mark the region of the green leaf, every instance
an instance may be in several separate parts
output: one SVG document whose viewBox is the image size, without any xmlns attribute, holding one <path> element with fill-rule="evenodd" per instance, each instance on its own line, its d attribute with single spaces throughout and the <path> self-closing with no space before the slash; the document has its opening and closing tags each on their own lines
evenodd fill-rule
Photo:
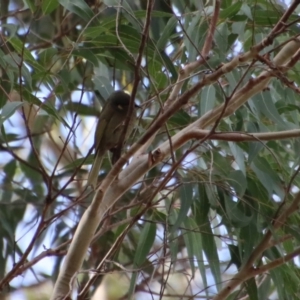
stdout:
<svg viewBox="0 0 300 300">
<path fill-rule="evenodd" d="M 156 233 L 156 225 L 150 221 L 149 222 L 145 222 L 145 224 L 141 232 L 140 237 L 135 254 L 133 262 L 136 267 L 140 267 L 145 261 L 148 254 L 154 242 Z"/>
<path fill-rule="evenodd" d="M 199 104 L 200 112 L 200 116 L 204 115 L 204 114 L 214 108 L 216 101 L 216 91 L 214 86 L 212 85 L 204 87 L 201 93 L 201 99 Z"/>
<path fill-rule="evenodd" d="M 251 20 L 253 20 L 253 17 L 251 9 L 246 3 L 243 3 L 242 7 L 241 8 L 241 12 L 242 12 Z"/>
<path fill-rule="evenodd" d="M 262 282 L 258 289 L 258 293 L 259 299 L 268 299 L 269 295 L 269 292 L 271 288 L 271 278 L 270 276 L 266 276 L 266 277 Z"/>
<path fill-rule="evenodd" d="M 68 102 L 64 107 L 67 111 L 78 113 L 79 115 L 88 116 L 99 116 L 99 113 L 95 108 L 88 105 L 82 103 L 72 102 Z"/>
<path fill-rule="evenodd" d="M 152 10 L 151 13 L 151 17 L 154 18 L 166 18 L 166 17 L 170 18 L 174 15 L 170 13 L 164 11 Z M 142 19 L 146 17 L 147 12 L 144 10 L 138 10 L 133 12 L 136 18 L 140 18 Z"/>
<path fill-rule="evenodd" d="M 238 202 L 233 201 L 229 196 L 224 194 L 225 205 L 226 211 L 226 215 L 228 219 L 231 224 L 234 224 L 235 227 L 242 227 L 248 225 L 252 218 L 245 215 L 239 208 Z"/>
<path fill-rule="evenodd" d="M 178 73 L 174 65 L 167 54 L 164 52 L 160 52 L 160 56 L 162 60 L 162 61 L 171 74 L 172 75 L 172 79 L 175 83 L 176 79 L 177 81 Z"/>
<path fill-rule="evenodd" d="M 183 110 L 181 110 L 176 113 L 169 119 L 169 123 L 172 124 L 174 124 L 175 127 L 183 127 L 189 125 L 191 121 L 191 117 L 188 113 Z"/>
<path fill-rule="evenodd" d="M 48 114 L 52 116 L 56 119 L 60 121 L 62 123 L 68 128 L 71 129 L 67 122 L 61 117 L 55 109 L 50 103 L 51 102 L 45 103 L 41 101 L 36 97 L 29 92 L 28 90 L 24 89 L 22 91 L 23 98 L 30 103 L 37 105 L 39 108 L 43 110 Z"/>
<path fill-rule="evenodd" d="M 282 200 L 284 197 L 285 193 L 281 184 L 280 179 L 279 179 L 276 171 L 271 167 L 269 163 L 265 158 L 261 158 L 257 157 L 258 158 L 254 159 L 250 166 L 251 166 L 252 171 L 253 170 L 263 186 L 265 187 L 269 194 L 269 197 L 272 197 L 274 191 Z"/>
<path fill-rule="evenodd" d="M 162 65 L 158 61 L 152 60 L 148 62 L 148 70 L 150 77 L 151 75 L 151 80 L 157 89 L 163 89 L 168 84 L 168 80 L 167 76 L 163 73 L 162 69 Z"/>
<path fill-rule="evenodd" d="M 253 97 L 255 105 L 258 110 L 259 111 L 271 120 L 278 126 L 279 126 L 279 129 L 286 130 L 291 129 L 295 129 L 294 125 L 284 120 L 283 119 L 278 112 L 275 105 L 274 104 L 271 93 L 269 92 L 263 92 Z"/>
<path fill-rule="evenodd" d="M 229 18 L 229 19 L 236 15 L 239 12 L 242 5 L 243 4 L 242 1 L 238 1 L 231 5 L 225 9 L 220 12 L 220 18 L 226 19 Z"/>
<path fill-rule="evenodd" d="M 228 49 L 228 38 L 229 32 L 228 27 L 226 23 L 223 23 L 219 25 L 215 33 L 215 41 L 218 47 L 223 50 L 221 57 L 223 60 Z"/>
<path fill-rule="evenodd" d="M 49 14 L 55 10 L 59 5 L 59 4 L 58 0 L 43 0 L 42 3 L 42 10 L 43 14 L 47 15 L 48 14 Z"/>
<path fill-rule="evenodd" d="M 10 44 L 11 44 L 18 54 L 22 57 L 24 61 L 33 67 L 36 72 L 40 72 L 43 73 L 44 71 L 44 69 L 37 61 L 33 56 L 31 52 L 26 48 L 24 44 L 20 39 L 16 37 L 13 37 L 9 39 Z M 25 65 L 21 66 L 25 69 Z M 19 61 L 17 60 L 15 59 L 15 61 Z"/>
<path fill-rule="evenodd" d="M 16 171 L 17 163 L 16 165 L 16 160 L 11 160 L 10 162 L 6 164 L 3 170 L 5 174 L 6 175 L 5 180 L 7 183 L 10 182 Z"/>
<path fill-rule="evenodd" d="M 179 247 L 178 243 L 179 237 L 177 233 L 178 232 L 173 232 L 175 233 L 170 233 L 169 238 L 169 243 L 171 255 L 171 260 L 174 265 L 177 261 L 177 257 L 179 249 Z"/>
<path fill-rule="evenodd" d="M 77 15 L 83 19 L 88 22 L 92 19 L 94 14 L 93 13 L 91 9 L 84 0 L 71 0 L 73 1 L 67 0 L 59 0 L 59 3 L 64 7 L 71 12 L 72 12 Z"/>
<path fill-rule="evenodd" d="M 245 286 L 250 300 L 256 300 L 260 299 L 258 297 L 258 291 L 255 279 L 253 278 L 252 278 L 248 280 L 244 283 Z"/>
<path fill-rule="evenodd" d="M 185 22 L 184 27 L 185 25 L 185 30 L 187 34 L 184 35 L 184 44 L 188 53 L 189 53 L 189 60 L 191 61 L 195 60 L 198 55 L 199 57 L 199 50 L 203 46 L 208 27 L 207 22 L 203 22 L 203 18 L 202 13 L 198 12 L 191 16 L 186 16 Z"/>
<path fill-rule="evenodd" d="M 260 236 L 258 232 L 259 228 L 255 225 L 254 220 L 253 221 L 248 224 L 248 225 L 241 228 L 239 237 L 241 241 L 243 241 L 244 242 L 240 244 L 240 252 L 242 256 L 242 260 L 245 262 L 247 261 L 249 257 L 252 253 L 254 248 L 257 244 Z"/>
<path fill-rule="evenodd" d="M 240 40 L 244 40 L 245 38 L 245 31 L 246 23 L 245 21 L 243 22 L 236 22 L 232 24 L 232 32 L 235 34 L 237 34 Z"/>
<path fill-rule="evenodd" d="M 1 29 L 6 31 L 7 37 L 7 41 L 11 40 L 9 39 L 16 36 L 17 35 L 18 27 L 16 24 L 1 24 Z M 4 56 L 4 53 L 1 53 L 1 57 L 2 57 Z M 0 62 L 1 60 L 1 59 L 0 57 Z"/>
<path fill-rule="evenodd" d="M 105 34 L 103 33 L 109 33 L 109 31 L 110 27 L 107 28 L 103 26 L 103 23 L 102 26 L 98 25 L 100 26 L 93 27 L 89 27 L 84 31 L 83 36 L 86 39 L 95 39 L 100 38 L 98 37 Z M 113 26 L 113 23 L 112 24 Z"/>
<path fill-rule="evenodd" d="M 40 62 L 42 66 L 48 66 L 49 64 L 53 64 L 53 57 L 58 54 L 58 50 L 55 48 L 48 48 L 46 49 L 45 49 L 39 53 L 39 62 Z"/>
<path fill-rule="evenodd" d="M 226 266 L 226 271 L 233 263 L 237 268 L 239 270 L 242 264 L 242 261 L 240 256 L 239 247 L 235 245 L 229 244 L 228 247 L 230 253 L 231 259 L 227 267 Z"/>
<path fill-rule="evenodd" d="M 20 166 L 22 171 L 23 171 L 26 176 L 26 179 L 30 181 L 33 187 L 33 191 L 37 192 L 38 190 L 38 194 L 41 195 L 42 193 L 42 189 L 40 184 L 42 183 L 43 178 L 40 172 L 29 167 L 28 165 L 21 162 L 20 161 Z M 30 165 L 35 166 L 35 168 L 39 169 L 39 163 L 36 157 L 35 153 L 31 152 L 26 159 L 26 162 Z"/>
<path fill-rule="evenodd" d="M 271 26 L 276 24 L 279 20 L 282 15 L 281 14 L 277 14 L 272 10 L 256 10 L 254 14 L 253 15 L 255 24 L 257 24 L 257 26 Z"/>
<path fill-rule="evenodd" d="M 222 282 L 220 270 L 220 265 L 218 253 L 216 243 L 213 232 L 211 227 L 211 223 L 208 216 L 210 207 L 208 198 L 206 194 L 205 187 L 199 183 L 198 188 L 198 197 L 193 206 L 194 209 L 195 219 L 200 229 L 201 227 L 201 239 L 203 247 L 203 250 L 206 256 L 218 290 L 221 288 L 221 282 Z M 205 274 L 201 274 L 203 279 L 205 277 L 204 286 L 207 286 L 206 278 Z"/>
<path fill-rule="evenodd" d="M 263 142 L 250 142 L 249 145 L 249 150 L 248 163 L 251 164 L 251 163 L 256 157 L 259 153 L 265 146 Z"/>
<path fill-rule="evenodd" d="M 186 217 L 183 222 L 184 229 L 182 229 L 182 233 L 187 250 L 192 272 L 193 277 L 195 273 L 195 266 L 194 257 L 198 258 L 197 259 L 197 263 L 200 269 L 202 268 L 202 273 L 205 273 L 204 261 L 202 251 L 201 235 L 196 231 L 198 228 L 197 224 L 195 222 L 192 218 Z"/>
<path fill-rule="evenodd" d="M 159 39 L 156 44 L 158 49 L 160 50 L 164 50 L 167 43 L 169 39 L 171 34 L 174 30 L 178 22 L 177 18 L 174 16 L 172 16 L 168 21 Z"/>
<path fill-rule="evenodd" d="M 84 49 L 80 48 L 82 49 L 76 49 L 73 51 L 73 55 L 76 56 L 84 58 L 89 61 L 96 67 L 99 65 L 99 60 L 96 54 L 92 51 L 88 49 Z"/>
<path fill-rule="evenodd" d="M 94 154 L 93 154 L 86 157 L 84 157 L 76 159 L 62 168 L 60 171 L 62 172 L 66 172 L 66 174 L 69 174 L 70 171 L 74 171 L 73 170 L 78 168 L 83 165 L 91 165 L 94 161 Z"/>
<path fill-rule="evenodd" d="M 25 105 L 23 104 L 25 103 L 16 101 L 17 102 L 7 102 L 2 108 L 0 116 L 0 126 L 2 126 L 3 122 L 12 116 L 15 112 L 18 109 L 22 106 Z"/>
<path fill-rule="evenodd" d="M 145 261 L 154 242 L 156 233 L 156 225 L 150 221 L 151 222 L 145 222 L 145 224 L 140 234 L 140 239 L 139 239 L 137 247 L 133 261 L 135 269 L 136 268 L 140 268 Z M 130 285 L 128 293 L 129 295 L 133 295 L 135 287 L 138 274 L 137 272 L 134 272 L 131 278 Z"/>
<path fill-rule="evenodd" d="M 281 274 L 283 273 L 279 272 L 280 268 L 280 267 L 274 270 L 270 270 L 270 274 L 275 286 L 276 286 L 276 291 L 278 294 L 278 299 L 286 299 L 285 296 L 285 288 L 283 279 Z"/>
<path fill-rule="evenodd" d="M 24 1 L 27 6 L 31 11 L 33 13 L 36 11 L 37 7 L 35 4 L 35 1 L 33 0 L 24 0 Z"/>
<path fill-rule="evenodd" d="M 28 69 L 26 65 L 22 63 L 22 59 L 20 57 L 16 52 L 12 52 L 9 56 L 5 56 L 4 59 L 5 61 L 8 65 L 7 66 L 13 73 L 10 72 L 7 75 L 14 80 L 14 78 L 19 78 L 21 71 L 21 76 L 23 77 L 23 81 L 28 88 L 32 89 L 32 81 L 31 74 Z M 14 73 L 15 77 L 13 74 Z"/>
<path fill-rule="evenodd" d="M 179 190 L 179 196 L 181 205 L 180 208 L 177 220 L 176 221 L 171 230 L 171 232 L 172 232 L 176 231 L 181 224 L 187 217 L 188 210 L 189 210 L 194 199 L 193 198 L 193 185 L 188 183 L 184 183 L 184 181 Z"/>
<path fill-rule="evenodd" d="M 231 171 L 228 177 L 228 181 L 231 186 L 232 186 L 239 197 L 243 197 L 244 194 L 247 187 L 247 181 L 245 176 L 242 171 L 238 170 L 235 170 Z"/>
<path fill-rule="evenodd" d="M 11 161 L 7 163 L 3 169 L 5 176 L 3 181 L 3 185 L 11 188 L 3 189 L 2 194 L 3 200 L 7 203 L 11 202 L 13 197 L 14 191 L 11 187 L 12 187 L 12 180 L 16 171 L 17 167 L 17 163 L 16 160 L 11 160 Z"/>
<path fill-rule="evenodd" d="M 107 77 L 101 76 L 96 76 L 94 79 L 95 90 L 97 90 L 103 98 L 104 99 L 108 99 L 108 98 L 114 90 L 113 89 L 110 82 Z M 101 101 L 100 101 L 103 106 L 106 103 Z"/>
<path fill-rule="evenodd" d="M 245 161 L 244 153 L 240 147 L 235 143 L 231 142 L 228 143 L 233 156 L 234 156 L 236 164 L 237 163 L 239 167 L 239 168 L 242 172 L 245 177 L 246 175 L 246 169 L 244 159 Z"/>
</svg>

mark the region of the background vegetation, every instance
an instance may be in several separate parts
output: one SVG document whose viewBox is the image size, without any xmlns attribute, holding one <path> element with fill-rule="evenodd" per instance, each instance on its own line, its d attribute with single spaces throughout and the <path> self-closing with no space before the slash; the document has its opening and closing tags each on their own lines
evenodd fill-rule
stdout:
<svg viewBox="0 0 300 300">
<path fill-rule="evenodd" d="M 88 299 L 300 299 L 299 171 L 300 130 L 299 125 L 299 59 L 300 55 L 299 22 L 300 1 L 250 0 L 181 1 L 177 0 L 119 1 L 75 0 L 2 0 L 0 12 L 0 121 L 1 181 L 0 204 L 0 287 L 3 299 L 23 296 L 30 299 Z M 107 155 L 99 177 L 99 190 L 86 189 L 86 180 L 93 158 L 91 150 L 97 117 L 109 94 L 116 89 L 127 89 L 141 106 L 137 127 L 128 141 L 122 158 L 112 167 Z"/>
</svg>

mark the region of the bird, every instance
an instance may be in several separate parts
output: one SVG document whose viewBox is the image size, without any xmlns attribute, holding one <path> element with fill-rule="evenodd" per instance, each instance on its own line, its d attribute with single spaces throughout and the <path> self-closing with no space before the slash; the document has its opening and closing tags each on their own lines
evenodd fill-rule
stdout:
<svg viewBox="0 0 300 300">
<path fill-rule="evenodd" d="M 116 161 L 115 153 L 122 152 L 116 150 L 119 146 L 121 137 L 126 123 L 126 120 L 130 105 L 130 95 L 120 90 L 112 93 L 107 100 L 100 114 L 95 133 L 94 138 L 95 158 L 90 172 L 88 178 L 87 184 L 92 186 L 94 190 L 97 185 L 97 181 L 103 158 L 107 150 L 110 150 L 113 154 L 113 161 Z M 136 122 L 137 116 L 136 116 L 138 105 L 134 102 L 133 108 L 126 131 L 124 141 L 128 138 L 134 127 Z"/>
</svg>

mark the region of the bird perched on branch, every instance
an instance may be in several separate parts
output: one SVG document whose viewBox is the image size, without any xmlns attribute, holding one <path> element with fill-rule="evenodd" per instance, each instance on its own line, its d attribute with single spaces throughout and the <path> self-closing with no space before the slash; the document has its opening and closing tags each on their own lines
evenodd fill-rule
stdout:
<svg viewBox="0 0 300 300">
<path fill-rule="evenodd" d="M 125 135 L 124 142 L 128 137 L 134 128 L 136 121 L 136 111 L 139 106 L 135 102 L 134 104 L 132 112 L 128 117 L 128 113 L 130 105 L 130 95 L 122 91 L 116 91 L 111 94 L 103 108 L 98 121 L 94 137 L 95 157 L 92 167 L 88 177 L 88 185 L 91 185 L 94 189 L 96 188 L 98 175 L 100 170 L 103 158 L 107 150 L 113 151 L 113 155 L 122 151 L 117 151 L 117 149 L 120 145 L 120 141 L 126 123 L 128 124 Z M 118 159 L 113 157 L 113 163 Z M 129 118 L 129 122 L 125 122 L 127 117 Z"/>
</svg>

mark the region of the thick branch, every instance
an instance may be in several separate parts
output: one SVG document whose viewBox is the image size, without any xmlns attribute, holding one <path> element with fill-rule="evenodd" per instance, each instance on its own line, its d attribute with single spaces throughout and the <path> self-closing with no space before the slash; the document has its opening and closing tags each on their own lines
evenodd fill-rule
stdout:
<svg viewBox="0 0 300 300">
<path fill-rule="evenodd" d="M 300 136 L 300 131 L 298 128 L 293 130 L 274 132 L 255 133 L 237 132 L 216 132 L 209 136 L 209 140 L 219 140 L 236 142 L 255 141 L 263 141 L 280 140 L 298 137 Z M 191 139 L 202 139 L 210 133 L 210 130 L 193 129 L 187 135 L 187 141 Z"/>
</svg>

